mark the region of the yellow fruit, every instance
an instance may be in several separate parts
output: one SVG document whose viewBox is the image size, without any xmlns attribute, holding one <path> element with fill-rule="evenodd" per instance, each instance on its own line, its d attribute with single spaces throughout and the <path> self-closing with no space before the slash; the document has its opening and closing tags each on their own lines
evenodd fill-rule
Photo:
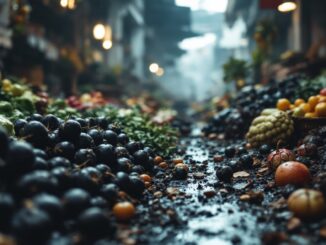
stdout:
<svg viewBox="0 0 326 245">
<path fill-rule="evenodd" d="M 321 102 L 323 103 L 318 103 L 315 108 L 315 113 L 318 115 L 316 116 L 322 117 L 326 117 L 326 102 Z"/>
<path fill-rule="evenodd" d="M 305 113 L 303 109 L 299 107 L 295 108 L 293 112 L 293 116 L 297 117 L 301 117 L 305 116 Z"/>
<path fill-rule="evenodd" d="M 11 88 L 10 93 L 11 91 L 12 95 L 18 97 L 16 96 L 20 96 L 24 93 L 24 89 L 21 85 L 17 84 L 14 84 Z"/>
<path fill-rule="evenodd" d="M 10 80 L 6 79 L 5 78 L 2 82 L 2 90 L 5 92 L 10 92 L 12 88 L 12 84 Z"/>
<path fill-rule="evenodd" d="M 314 109 L 317 104 L 318 104 L 319 100 L 317 97 L 318 96 L 312 96 L 308 99 L 308 103 L 313 111 L 313 109 Z"/>
<path fill-rule="evenodd" d="M 295 106 L 297 107 L 306 102 L 304 100 L 299 98 L 300 99 L 296 99 L 294 103 Z"/>
<path fill-rule="evenodd" d="M 298 107 L 302 108 L 305 113 L 311 112 L 311 108 L 309 104 L 308 103 L 304 103 L 302 104 Z"/>
<path fill-rule="evenodd" d="M 319 99 L 318 103 L 326 102 L 326 96 L 320 96 Z"/>
<path fill-rule="evenodd" d="M 297 107 L 295 105 L 291 104 L 290 107 L 291 110 L 293 110 Z"/>
<path fill-rule="evenodd" d="M 312 112 L 307 112 L 309 113 L 305 113 L 304 116 L 306 118 L 314 118 L 318 117 L 316 113 Z"/>
<path fill-rule="evenodd" d="M 284 111 L 289 110 L 291 105 L 290 101 L 288 99 L 284 98 L 283 99 L 279 99 L 277 103 L 277 109 Z"/>
</svg>

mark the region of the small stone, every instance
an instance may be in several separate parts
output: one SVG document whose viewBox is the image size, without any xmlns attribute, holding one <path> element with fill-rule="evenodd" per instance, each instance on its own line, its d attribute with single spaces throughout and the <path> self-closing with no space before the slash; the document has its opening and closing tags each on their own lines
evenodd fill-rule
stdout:
<svg viewBox="0 0 326 245">
<path fill-rule="evenodd" d="M 159 191 L 158 191 L 153 194 L 156 198 L 158 198 L 163 196 L 163 193 Z"/>
<path fill-rule="evenodd" d="M 168 168 L 168 164 L 165 162 L 161 162 L 161 164 L 160 162 L 158 166 L 163 169 L 167 169 Z"/>
<path fill-rule="evenodd" d="M 222 155 L 216 155 L 213 157 L 213 161 L 216 163 L 223 161 L 224 159 Z"/>
<path fill-rule="evenodd" d="M 213 190 L 206 190 L 205 192 L 204 190 L 204 195 L 208 198 L 210 198 L 216 195 L 216 192 Z"/>
<path fill-rule="evenodd" d="M 197 179 L 203 179 L 206 175 L 203 173 L 201 172 L 197 172 L 193 174 L 194 178 Z"/>
<path fill-rule="evenodd" d="M 173 162 L 175 164 L 183 163 L 183 159 L 179 158 L 180 159 L 174 159 Z"/>
</svg>

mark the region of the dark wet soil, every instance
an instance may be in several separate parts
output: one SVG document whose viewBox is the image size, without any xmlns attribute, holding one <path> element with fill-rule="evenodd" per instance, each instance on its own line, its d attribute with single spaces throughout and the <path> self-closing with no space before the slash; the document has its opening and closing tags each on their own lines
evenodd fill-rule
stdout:
<svg viewBox="0 0 326 245">
<path fill-rule="evenodd" d="M 228 244 L 300 244 L 304 245 L 313 244 L 326 244 L 326 240 L 320 233 L 322 228 L 326 226 L 326 218 L 313 222 L 303 222 L 293 218 L 286 205 L 286 199 L 294 187 L 276 188 L 273 181 L 273 174 L 264 166 L 262 157 L 256 156 L 254 151 L 249 153 L 254 157 L 254 167 L 247 169 L 239 169 L 238 177 L 234 177 L 229 183 L 220 182 L 215 173 L 218 165 L 227 165 L 233 159 L 226 159 L 221 162 L 213 161 L 215 155 L 221 153 L 222 148 L 230 143 L 204 140 L 196 137 L 182 139 L 179 151 L 189 169 L 188 178 L 184 180 L 175 180 L 171 170 L 167 170 L 167 174 L 158 174 L 144 199 L 138 208 L 138 217 L 129 225 L 121 225 L 119 232 L 119 240 L 125 244 L 181 244 L 188 245 L 203 244 L 207 245 Z M 235 146 L 238 142 L 232 142 Z"/>
</svg>

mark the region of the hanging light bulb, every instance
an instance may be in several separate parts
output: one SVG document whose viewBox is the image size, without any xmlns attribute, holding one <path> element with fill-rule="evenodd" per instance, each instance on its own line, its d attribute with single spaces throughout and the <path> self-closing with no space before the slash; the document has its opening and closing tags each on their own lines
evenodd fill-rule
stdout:
<svg viewBox="0 0 326 245">
<path fill-rule="evenodd" d="M 104 40 L 102 44 L 102 47 L 106 50 L 108 50 L 112 48 L 113 44 L 111 40 Z"/>
<path fill-rule="evenodd" d="M 60 0 L 60 3 L 61 7 L 65 8 L 68 7 L 68 0 Z"/>
<path fill-rule="evenodd" d="M 278 7 L 278 10 L 281 12 L 287 12 L 294 11 L 297 7 L 297 5 L 295 1 L 291 0 L 287 0 L 283 1 Z"/>
<path fill-rule="evenodd" d="M 96 24 L 93 29 L 93 34 L 94 38 L 98 40 L 102 40 L 105 37 L 106 33 L 106 29 L 104 25 L 100 23 L 98 24 Z"/>
<path fill-rule="evenodd" d="M 151 65 L 150 63 L 149 70 L 151 73 L 157 73 L 160 67 L 159 66 L 157 63 L 152 63 Z"/>
</svg>

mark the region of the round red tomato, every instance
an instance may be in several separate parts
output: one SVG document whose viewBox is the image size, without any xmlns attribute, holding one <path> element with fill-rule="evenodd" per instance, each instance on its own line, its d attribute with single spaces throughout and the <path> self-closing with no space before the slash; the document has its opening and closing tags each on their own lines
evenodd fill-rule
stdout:
<svg viewBox="0 0 326 245">
<path fill-rule="evenodd" d="M 320 90 L 320 95 L 325 96 L 326 96 L 326 88 L 324 88 Z"/>
</svg>

